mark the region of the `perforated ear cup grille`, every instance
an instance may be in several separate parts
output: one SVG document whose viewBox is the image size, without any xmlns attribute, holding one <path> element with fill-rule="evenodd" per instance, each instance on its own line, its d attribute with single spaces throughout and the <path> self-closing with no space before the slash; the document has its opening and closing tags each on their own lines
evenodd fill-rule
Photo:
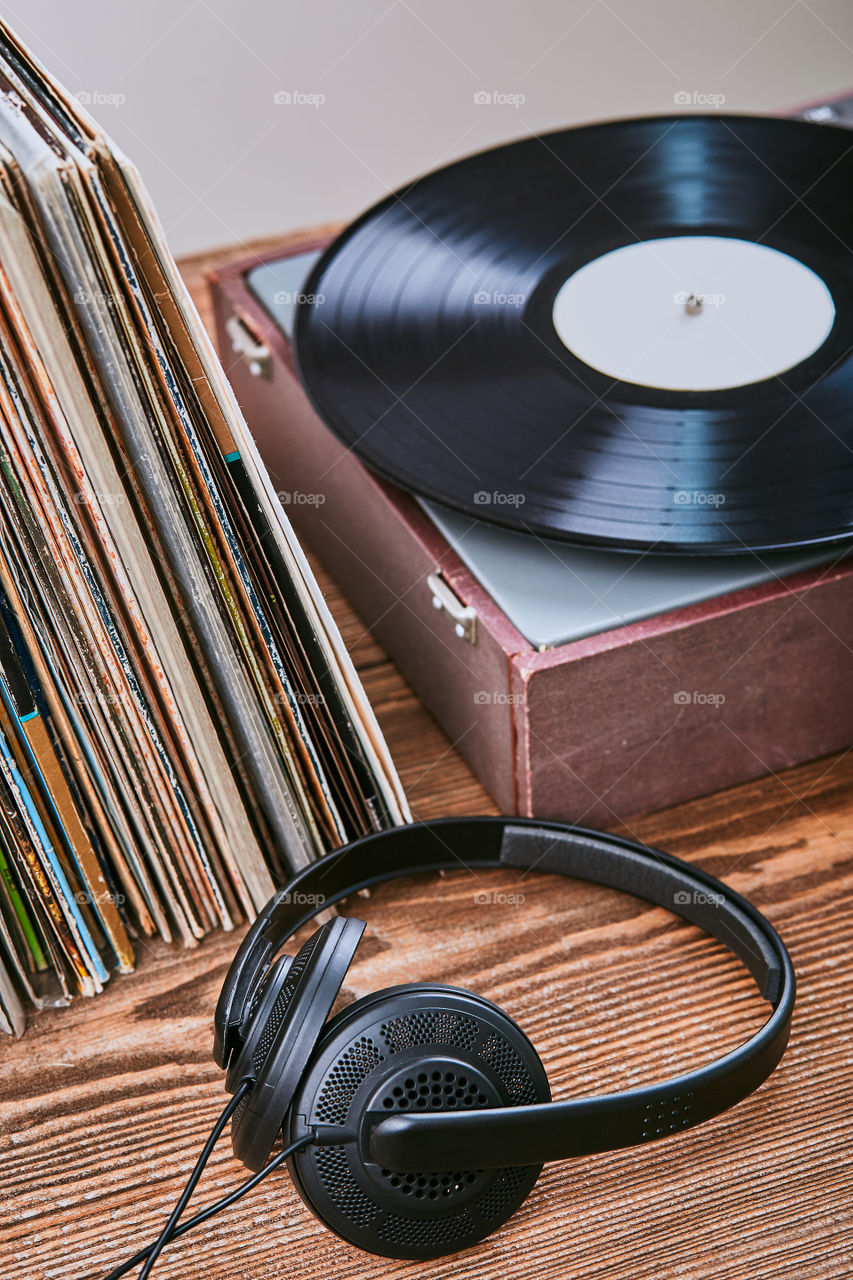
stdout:
<svg viewBox="0 0 853 1280">
<path fill-rule="evenodd" d="M 252 1067 L 256 1076 L 262 1069 L 274 1041 L 277 1032 L 290 1006 L 298 982 L 316 947 L 318 935 L 314 933 L 304 944 L 294 958 L 288 969 L 286 977 L 252 1056 Z"/>
<path fill-rule="evenodd" d="M 391 1019 L 381 1027 L 382 1038 L 391 1054 L 420 1044 L 431 1043 L 471 1048 L 476 1041 L 478 1033 L 478 1025 L 474 1020 L 457 1013 L 437 1011 L 405 1015 Z"/>
<path fill-rule="evenodd" d="M 232 1128 L 236 1128 L 239 1124 L 241 1120 L 247 1104 L 247 1098 L 244 1097 L 239 1103 L 232 1114 L 231 1122 Z"/>
<path fill-rule="evenodd" d="M 230 1067 L 226 1086 L 233 1092 L 242 1079 L 251 1078 L 254 1082 L 250 1093 L 233 1115 L 231 1129 L 233 1151 L 252 1171 L 258 1171 L 268 1159 L 300 1078 L 326 1020 L 365 925 L 361 921 L 337 917 L 321 927 L 302 946 L 292 961 L 283 958 L 274 962 L 253 1007 L 241 1052 Z"/>
<path fill-rule="evenodd" d="M 256 1075 L 265 1062 L 277 1031 L 284 1017 L 292 998 L 293 990 L 290 985 L 285 985 L 278 996 L 269 1018 L 265 1024 L 256 1048 L 252 1056 L 252 1064 L 253 1070 Z"/>
<path fill-rule="evenodd" d="M 409 1111 L 418 1112 L 500 1107 L 505 1098 L 478 1068 L 459 1064 L 442 1058 L 421 1058 L 416 1066 L 400 1065 L 368 1102 L 369 1109 L 387 1114 Z M 455 1208 L 477 1196 L 491 1180 L 491 1174 L 479 1169 L 468 1169 L 443 1172 L 402 1172 L 381 1168 L 379 1172 L 388 1196 L 399 1203 L 400 1210 L 407 1210 L 412 1206 L 444 1212 L 451 1205 Z M 472 1021 L 475 1032 L 475 1044 L 477 1027 Z"/>
<path fill-rule="evenodd" d="M 397 1173 L 384 1167 L 381 1172 L 391 1187 L 399 1188 L 403 1195 L 413 1196 L 417 1199 L 428 1198 L 433 1200 L 453 1198 L 476 1182 L 482 1171 L 455 1171 L 451 1173 L 433 1174 Z"/>
<path fill-rule="evenodd" d="M 476 1081 L 461 1073 L 453 1070 L 442 1071 L 441 1067 L 411 1073 L 400 1085 L 388 1086 L 388 1091 L 382 1101 L 383 1108 L 387 1110 L 414 1108 L 425 1109 L 444 1109 L 458 1106 L 469 1107 L 479 1104 L 484 1107 L 488 1102 L 488 1098 Z"/>
<path fill-rule="evenodd" d="M 316 1153 L 315 1164 L 334 1203 L 349 1221 L 360 1227 L 367 1227 L 383 1210 L 369 1198 L 357 1183 L 350 1169 L 346 1149 L 340 1146 L 319 1149 Z"/>
<path fill-rule="evenodd" d="M 321 931 L 317 931 L 309 937 L 294 957 L 281 957 L 270 966 L 252 998 L 243 1036 L 243 1048 L 229 1066 L 227 1086 L 233 1091 L 237 1083 L 248 1074 L 257 1077 L 265 1063 L 278 1031 L 284 1020 L 302 975 L 317 947 Z M 269 1005 L 269 993 L 273 986 L 278 988 L 271 1009 Z"/>
<path fill-rule="evenodd" d="M 262 977 L 251 999 L 250 1010 L 241 1038 L 241 1047 L 235 1056 L 227 1077 L 227 1086 L 232 1092 L 247 1075 L 256 1075 L 252 1059 L 256 1054 L 255 1046 L 259 1038 L 263 1040 L 269 1020 L 277 1002 L 279 990 L 285 983 L 293 964 L 293 959 L 285 954 L 274 961 Z M 240 1122 L 248 1103 L 248 1096 L 239 1103 L 232 1117 L 232 1131 Z"/>
<path fill-rule="evenodd" d="M 376 1064 L 385 1059 L 374 1039 L 362 1036 L 343 1054 L 329 1073 L 317 1105 L 317 1119 L 324 1123 L 342 1123 L 346 1116 L 353 1098 L 362 1082 Z"/>
<path fill-rule="evenodd" d="M 389 1216 L 378 1226 L 377 1233 L 379 1239 L 393 1244 L 395 1248 L 417 1249 L 419 1256 L 422 1250 L 445 1252 L 449 1251 L 436 1246 L 461 1243 L 473 1234 L 474 1224 L 470 1211 L 466 1209 L 449 1217 L 432 1221 L 419 1221 L 408 1218 Z"/>
<path fill-rule="evenodd" d="M 505 1106 L 549 1100 L 547 1080 L 535 1051 L 513 1022 L 493 1006 L 450 988 L 419 987 L 381 993 L 358 1002 L 330 1022 L 302 1081 L 291 1111 L 303 1123 L 343 1124 L 361 1134 L 359 1140 L 329 1148 L 309 1147 L 295 1155 L 290 1165 L 298 1190 L 314 1212 L 345 1240 L 374 1253 L 397 1258 L 428 1258 L 472 1245 L 505 1221 L 525 1198 L 538 1176 L 540 1166 L 487 1169 L 406 1172 L 380 1167 L 369 1157 L 369 1132 L 382 1114 Z"/>
<path fill-rule="evenodd" d="M 536 1091 L 528 1070 L 518 1053 L 498 1034 L 490 1035 L 479 1047 L 477 1055 L 487 1063 L 503 1083 L 513 1103 L 519 1105 L 530 1104 L 536 1100 Z"/>
<path fill-rule="evenodd" d="M 489 1189 L 474 1206 L 436 1220 L 419 1221 L 411 1218 L 390 1215 L 376 1228 L 379 1239 L 413 1251 L 393 1256 L 430 1256 L 453 1251 L 442 1247 L 447 1245 L 465 1247 L 474 1243 L 508 1219 L 529 1190 L 525 1185 L 528 1173 L 528 1166 L 496 1171 Z"/>
</svg>

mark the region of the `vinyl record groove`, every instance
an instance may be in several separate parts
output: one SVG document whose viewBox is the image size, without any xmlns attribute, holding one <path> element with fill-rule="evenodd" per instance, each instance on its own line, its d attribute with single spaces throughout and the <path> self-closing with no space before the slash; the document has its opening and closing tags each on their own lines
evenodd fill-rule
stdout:
<svg viewBox="0 0 853 1280">
<path fill-rule="evenodd" d="M 324 255 L 305 287 L 295 332 L 301 377 L 321 416 L 366 464 L 405 488 L 484 519 L 581 544 L 667 552 L 726 553 L 836 540 L 850 535 L 853 512 L 853 254 L 853 137 L 843 129 L 788 120 L 718 116 L 638 119 L 572 129 L 494 149 L 430 174 L 376 206 L 345 231 Z M 692 354 L 717 383 L 714 342 L 737 369 L 757 369 L 744 384 L 695 389 L 617 378 L 579 357 L 555 328 L 555 299 L 578 271 L 613 251 L 642 241 L 662 265 L 647 264 L 650 346 L 673 343 L 672 382 L 684 381 L 684 360 Z M 701 237 L 729 258 L 722 289 L 699 299 L 706 313 L 686 319 L 694 280 L 665 262 L 676 237 Z M 627 259 L 625 285 L 590 294 L 589 323 L 608 337 L 608 325 L 637 342 L 647 296 L 633 287 Z M 807 307 L 788 283 L 803 276 L 824 312 L 803 339 L 804 358 L 772 374 L 774 348 L 796 350 Z M 787 274 L 770 264 L 769 285 L 751 287 L 755 243 L 786 257 Z"/>
</svg>

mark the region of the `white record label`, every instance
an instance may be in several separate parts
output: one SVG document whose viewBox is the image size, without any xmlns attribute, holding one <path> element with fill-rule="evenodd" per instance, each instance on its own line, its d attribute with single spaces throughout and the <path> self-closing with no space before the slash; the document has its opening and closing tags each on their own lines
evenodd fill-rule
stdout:
<svg viewBox="0 0 853 1280">
<path fill-rule="evenodd" d="M 587 263 L 564 282 L 554 301 L 553 322 L 561 341 L 583 362 L 612 378 L 645 386 L 674 390 L 717 390 L 745 385 L 784 373 L 814 353 L 828 337 L 836 313 L 830 290 L 813 270 L 783 252 L 741 239 L 715 236 L 687 236 L 657 239 L 624 246 Z"/>
</svg>

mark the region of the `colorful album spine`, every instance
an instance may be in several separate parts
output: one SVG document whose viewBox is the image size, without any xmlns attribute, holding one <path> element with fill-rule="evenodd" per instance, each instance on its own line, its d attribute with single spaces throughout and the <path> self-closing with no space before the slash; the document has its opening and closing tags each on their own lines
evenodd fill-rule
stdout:
<svg viewBox="0 0 853 1280">
<path fill-rule="evenodd" d="M 40 709 L 40 701 L 28 680 L 5 621 L 6 609 L 0 611 L 0 699 L 18 729 L 18 736 L 30 770 L 56 829 L 62 835 L 88 893 L 89 900 L 115 953 L 120 971 L 130 972 L 134 965 L 134 952 L 116 904 L 117 895 L 107 882 L 95 850 L 81 819 L 74 796 L 54 748 L 48 726 Z"/>
<path fill-rule="evenodd" d="M 100 986 L 108 980 L 109 975 L 67 879 L 65 873 L 25 780 L 21 773 L 5 735 L 0 730 L 0 768 L 34 847 L 42 862 L 43 869 L 52 883 L 75 940 L 85 953 L 93 977 Z"/>
<path fill-rule="evenodd" d="M 34 969 L 39 972 L 47 971 L 48 962 L 24 900 L 16 883 L 12 869 L 1 846 L 0 848 L 0 881 L 2 881 L 6 896 L 14 914 L 20 934 L 31 958 Z"/>
</svg>

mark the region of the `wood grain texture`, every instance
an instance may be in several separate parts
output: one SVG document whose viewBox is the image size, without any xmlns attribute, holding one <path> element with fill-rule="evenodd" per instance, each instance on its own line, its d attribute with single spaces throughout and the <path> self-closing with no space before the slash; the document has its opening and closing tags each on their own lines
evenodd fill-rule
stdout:
<svg viewBox="0 0 853 1280">
<path fill-rule="evenodd" d="M 806 1280 L 853 1275 L 851 948 L 853 929 L 853 759 L 853 754 L 830 758 L 630 823 L 631 834 L 686 857 L 750 896 L 780 929 L 792 952 L 800 987 L 791 1046 L 776 1074 L 757 1094 L 721 1118 L 653 1146 L 549 1166 L 521 1211 L 490 1241 L 454 1258 L 427 1264 L 394 1263 L 357 1252 L 333 1237 L 310 1216 L 284 1174 L 275 1175 L 232 1211 L 164 1252 L 153 1274 L 174 1280 L 303 1280 L 448 1279 L 595 1280 Z M 218 934 L 190 953 L 158 943 L 145 946 L 136 974 L 113 980 L 103 996 L 35 1017 L 24 1041 L 0 1044 L 0 1186 L 0 1274 L 4 1280 L 75 1280 L 99 1276 L 158 1233 L 223 1102 L 220 1074 L 211 1061 L 211 1014 L 238 936 Z M 386 886 L 346 907 L 369 925 L 341 999 L 350 1000 L 378 987 L 415 978 L 454 983 L 493 998 L 523 1025 L 544 1058 L 556 1096 L 583 1095 L 663 1078 L 731 1048 L 757 1025 L 765 1010 L 738 962 L 696 930 L 626 896 L 533 874 L 463 873 Z M 495 811 L 492 803 L 320 568 L 326 596 L 361 671 L 418 816 Z M 244 1174 L 222 1141 L 193 1201 L 200 1206 L 232 1189 Z M 186 262 L 185 273 L 202 306 L 201 273 L 213 255 Z"/>
</svg>

